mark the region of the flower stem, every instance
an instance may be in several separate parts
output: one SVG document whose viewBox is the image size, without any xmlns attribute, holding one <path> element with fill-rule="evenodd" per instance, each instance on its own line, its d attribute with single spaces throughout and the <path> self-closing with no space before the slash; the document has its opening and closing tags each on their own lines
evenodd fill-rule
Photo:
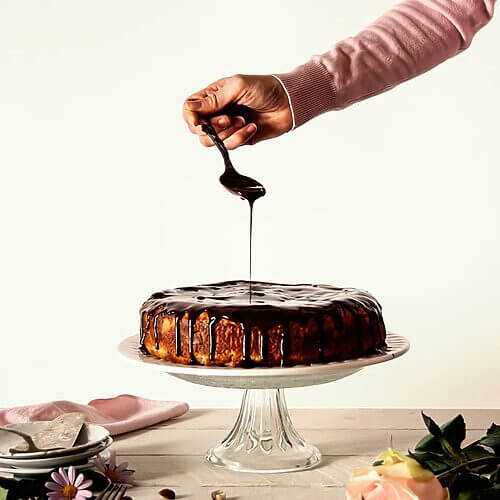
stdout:
<svg viewBox="0 0 500 500">
<path fill-rule="evenodd" d="M 500 457 L 484 457 L 482 458 L 464 462 L 457 466 L 436 476 L 438 480 L 439 479 L 458 472 L 462 469 L 467 468 L 471 466 L 476 466 L 488 463 L 493 462 L 500 464 Z"/>
</svg>

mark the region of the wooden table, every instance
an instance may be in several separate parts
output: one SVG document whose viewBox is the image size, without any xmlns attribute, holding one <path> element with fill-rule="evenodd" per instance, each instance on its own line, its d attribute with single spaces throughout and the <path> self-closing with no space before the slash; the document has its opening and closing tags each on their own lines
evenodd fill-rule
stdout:
<svg viewBox="0 0 500 500">
<path fill-rule="evenodd" d="M 128 461 L 131 467 L 137 470 L 136 476 L 139 486 L 129 491 L 134 500 L 162 498 L 157 494 L 160 489 L 168 487 L 176 492 L 177 498 L 209 500 L 211 491 L 219 488 L 225 491 L 228 499 L 247 500 L 251 499 L 322 500 L 345 500 L 343 487 L 354 467 L 370 464 L 375 456 L 390 445 L 391 436 L 395 448 L 403 452 L 414 445 L 425 433 L 419 410 L 291 410 L 292 421 L 305 439 L 319 447 L 323 455 L 322 465 L 309 471 L 284 474 L 248 474 L 231 472 L 212 466 L 205 462 L 204 454 L 207 449 L 225 436 L 235 420 L 237 410 L 201 410 L 193 409 L 181 418 L 118 438 L 113 446 L 119 461 Z M 480 436 L 493 421 L 500 423 L 500 410 L 427 410 L 428 414 L 441 424 L 459 413 L 464 415 L 468 428 L 468 439 L 473 440 Z"/>
</svg>

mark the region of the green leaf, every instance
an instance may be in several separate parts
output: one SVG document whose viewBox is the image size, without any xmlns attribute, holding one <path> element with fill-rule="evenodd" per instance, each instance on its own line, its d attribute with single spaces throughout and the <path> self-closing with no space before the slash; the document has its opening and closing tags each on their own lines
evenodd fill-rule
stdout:
<svg viewBox="0 0 500 500">
<path fill-rule="evenodd" d="M 482 476 L 465 471 L 460 473 L 459 473 L 449 488 L 451 497 L 456 498 L 473 499 L 480 498 L 479 491 L 491 487 L 489 480 Z M 463 497 L 459 496 L 463 494 Z"/>
<path fill-rule="evenodd" d="M 8 492 L 8 490 L 3 488 L 0 488 L 0 500 L 6 500 Z"/>
<path fill-rule="evenodd" d="M 468 461 L 476 460 L 486 458 L 493 458 L 496 456 L 488 450 L 481 446 L 477 444 L 471 444 L 462 450 L 462 454 L 466 459 Z M 497 467 L 497 463 L 493 462 L 475 466 L 477 467 L 471 466 L 470 469 L 472 471 L 481 474 L 489 474 L 494 473 Z"/>
<path fill-rule="evenodd" d="M 469 491 L 465 492 L 462 492 L 458 494 L 458 496 L 451 498 L 456 498 L 456 500 L 481 500 L 481 496 L 479 491 Z"/>
<path fill-rule="evenodd" d="M 500 485 L 496 485 L 492 487 L 481 491 L 481 500 L 498 500 L 500 497 Z"/>
<path fill-rule="evenodd" d="M 496 471 L 491 477 L 491 481 L 494 485 L 498 485 L 500 488 L 500 467 L 499 465 Z"/>
<path fill-rule="evenodd" d="M 480 443 L 485 446 L 492 448 L 495 452 L 495 453 L 500 454 L 500 426 L 493 423 L 487 431 L 487 435 L 480 440 Z"/>
<path fill-rule="evenodd" d="M 437 452 L 441 451 L 441 446 L 440 448 L 439 440 L 430 434 L 428 434 L 420 440 L 415 446 L 415 450 L 425 452 L 427 451 L 432 452 Z"/>
<path fill-rule="evenodd" d="M 445 438 L 441 438 L 440 440 L 440 444 L 445 454 L 452 459 L 457 463 L 457 465 L 461 463 L 463 460 L 461 456 L 451 445 Z"/>
<path fill-rule="evenodd" d="M 466 435 L 466 425 L 463 416 L 460 414 L 455 417 L 455 418 L 444 424 L 441 428 L 443 435 L 447 440 L 451 444 L 455 450 L 459 451 L 462 443 L 465 439 Z"/>
<path fill-rule="evenodd" d="M 485 448 L 477 444 L 471 444 L 462 450 L 463 455 L 469 460 L 473 460 L 490 457 L 493 458 L 495 455 Z"/>
<path fill-rule="evenodd" d="M 462 415 L 457 415 L 457 416 L 442 426 L 440 428 L 441 435 L 445 438 L 456 451 L 460 451 L 461 445 L 465 438 L 466 432 L 466 426 Z M 431 435 L 426 436 L 416 444 L 415 450 L 426 451 L 432 451 L 439 452 L 442 448 L 438 439 L 431 434 Z"/>
<path fill-rule="evenodd" d="M 436 475 L 446 471 L 455 465 L 455 462 L 441 454 L 430 452 L 414 451 L 416 452 L 409 452 L 409 455 L 420 463 L 424 467 L 432 471 Z"/>
<path fill-rule="evenodd" d="M 421 414 L 425 424 L 430 434 L 435 437 L 438 438 L 442 437 L 442 432 L 440 428 L 432 418 L 428 416 L 422 411 Z"/>
</svg>

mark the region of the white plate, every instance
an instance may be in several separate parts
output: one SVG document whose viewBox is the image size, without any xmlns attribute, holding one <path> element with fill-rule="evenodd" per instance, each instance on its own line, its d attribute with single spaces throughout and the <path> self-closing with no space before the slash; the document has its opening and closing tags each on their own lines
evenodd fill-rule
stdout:
<svg viewBox="0 0 500 500">
<path fill-rule="evenodd" d="M 104 440 L 109 437 L 109 433 L 104 427 L 93 424 L 84 424 L 75 444 L 72 448 L 62 449 L 43 452 L 34 452 L 13 454 L 9 452 L 9 449 L 17 445 L 23 439 L 14 434 L 0 431 L 0 459 L 9 459 L 14 457 L 19 460 L 60 456 L 70 454 L 96 446 Z M 40 431 L 46 423 L 41 421 L 27 423 L 9 424 L 6 427 L 22 431 L 32 435 Z"/>
<path fill-rule="evenodd" d="M 4 466 L 0 466 L 0 474 L 12 474 L 16 477 L 23 478 L 27 478 L 39 475 L 45 475 L 50 473 L 58 469 L 58 467 L 42 468 L 15 468 Z M 76 471 L 82 471 L 91 469 L 95 467 L 94 463 L 90 462 L 84 464 L 76 465 L 74 467 Z M 99 455 L 104 461 L 108 460 L 110 455 L 109 451 L 105 451 Z"/>
<path fill-rule="evenodd" d="M 178 364 L 162 360 L 143 353 L 139 350 L 139 337 L 136 335 L 128 337 L 119 344 L 118 348 L 119 354 L 132 363 L 167 373 L 171 375 L 193 383 L 210 386 L 247 389 L 252 388 L 266 389 L 273 388 L 301 387 L 326 383 L 343 378 L 357 372 L 367 366 L 380 363 L 394 359 L 406 353 L 409 349 L 410 345 L 407 339 L 394 333 L 388 333 L 386 340 L 387 346 L 376 353 L 350 360 L 322 364 L 300 365 L 289 367 L 265 367 L 239 368 Z"/>
<path fill-rule="evenodd" d="M 109 435 L 105 440 L 97 445 L 75 453 L 53 457 L 25 459 L 17 459 L 13 457 L 7 458 L 0 458 L 0 464 L 24 469 L 57 467 L 77 462 L 98 454 L 107 448 L 112 444 L 113 440 Z"/>
</svg>

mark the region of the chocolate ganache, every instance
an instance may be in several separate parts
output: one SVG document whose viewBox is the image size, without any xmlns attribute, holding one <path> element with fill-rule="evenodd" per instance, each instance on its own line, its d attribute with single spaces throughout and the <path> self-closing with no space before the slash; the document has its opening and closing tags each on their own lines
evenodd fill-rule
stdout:
<svg viewBox="0 0 500 500">
<path fill-rule="evenodd" d="M 220 138 L 210 122 L 202 119 L 201 124 L 202 131 L 206 133 L 212 140 L 215 145 L 220 152 L 224 160 L 225 170 L 219 179 L 222 185 L 230 192 L 248 201 L 250 210 L 249 235 L 249 286 L 248 290 L 249 301 L 252 302 L 252 240 L 253 218 L 253 212 L 254 202 L 265 195 L 266 191 L 263 185 L 250 177 L 239 174 L 234 167 L 230 159 L 228 151 L 224 143 Z"/>
<path fill-rule="evenodd" d="M 258 366 L 288 366 L 298 364 L 322 363 L 354 358 L 385 346 L 385 328 L 379 303 L 368 292 L 351 288 L 340 288 L 328 285 L 298 284 L 294 285 L 259 282 L 253 282 L 253 302 L 248 301 L 248 281 L 228 281 L 212 284 L 172 289 L 153 294 L 143 305 L 141 311 L 141 350 L 157 357 L 176 363 L 247 367 Z"/>
</svg>

